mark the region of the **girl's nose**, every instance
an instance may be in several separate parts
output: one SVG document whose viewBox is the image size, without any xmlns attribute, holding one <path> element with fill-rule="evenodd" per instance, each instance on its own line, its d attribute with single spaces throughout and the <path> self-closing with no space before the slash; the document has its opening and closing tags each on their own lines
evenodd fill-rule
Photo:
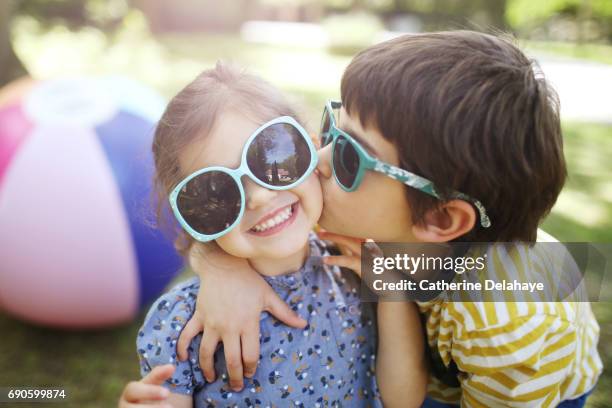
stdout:
<svg viewBox="0 0 612 408">
<path fill-rule="evenodd" d="M 332 146 L 332 142 L 330 144 L 322 148 L 317 151 L 318 155 L 318 159 L 317 170 L 319 177 L 328 178 L 332 176 L 331 158 Z"/>
<path fill-rule="evenodd" d="M 276 197 L 278 193 L 277 191 L 268 189 L 263 187 L 251 180 L 246 176 L 243 180 L 245 190 L 246 200 L 246 205 L 247 209 L 252 210 L 256 209 L 266 204 Z"/>
</svg>

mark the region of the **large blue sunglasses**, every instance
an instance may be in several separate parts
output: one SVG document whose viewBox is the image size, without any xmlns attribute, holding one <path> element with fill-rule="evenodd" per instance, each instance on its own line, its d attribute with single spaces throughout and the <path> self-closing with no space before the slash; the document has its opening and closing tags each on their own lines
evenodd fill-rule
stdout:
<svg viewBox="0 0 612 408">
<path fill-rule="evenodd" d="M 293 117 L 283 116 L 267 122 L 254 131 L 248 139 L 243 149 L 240 166 L 235 169 L 217 166 L 203 168 L 194 172 L 181 181 L 169 195 L 171 209 L 182 227 L 196 240 L 206 242 L 219 238 L 238 225 L 244 214 L 245 202 L 245 193 L 241 177 L 246 176 L 263 187 L 274 190 L 287 190 L 298 186 L 316 167 L 318 158 L 315 146 L 304 128 Z"/>
</svg>

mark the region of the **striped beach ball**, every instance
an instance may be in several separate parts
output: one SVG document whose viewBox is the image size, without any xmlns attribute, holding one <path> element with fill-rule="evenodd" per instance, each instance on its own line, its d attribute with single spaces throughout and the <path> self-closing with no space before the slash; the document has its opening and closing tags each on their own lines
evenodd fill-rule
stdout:
<svg viewBox="0 0 612 408">
<path fill-rule="evenodd" d="M 181 260 L 173 249 L 172 240 L 148 225 L 144 220 L 151 219 L 151 191 L 153 171 L 151 144 L 155 125 L 165 106 L 164 100 L 148 88 L 122 77 L 68 78 L 43 81 L 23 80 L 10 84 L 0 91 L 0 311 L 31 322 L 49 326 L 82 328 L 111 326 L 132 320 L 142 307 L 157 296 L 181 268 Z"/>
</svg>

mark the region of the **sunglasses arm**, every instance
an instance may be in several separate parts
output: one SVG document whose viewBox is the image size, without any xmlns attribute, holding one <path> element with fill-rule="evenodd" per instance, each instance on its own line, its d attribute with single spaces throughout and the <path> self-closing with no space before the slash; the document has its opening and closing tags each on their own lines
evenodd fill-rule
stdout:
<svg viewBox="0 0 612 408">
<path fill-rule="evenodd" d="M 373 157 L 367 167 L 375 171 L 397 180 L 408 186 L 434 197 L 438 199 L 443 199 L 436 191 L 434 183 L 425 178 L 403 169 L 383 162 Z M 451 198 L 463 200 L 469 202 L 476 208 L 479 213 L 480 223 L 482 227 L 486 228 L 490 227 L 491 223 L 490 219 L 486 213 L 485 208 L 480 201 L 474 199 L 460 192 L 455 192 L 451 194 Z"/>
</svg>

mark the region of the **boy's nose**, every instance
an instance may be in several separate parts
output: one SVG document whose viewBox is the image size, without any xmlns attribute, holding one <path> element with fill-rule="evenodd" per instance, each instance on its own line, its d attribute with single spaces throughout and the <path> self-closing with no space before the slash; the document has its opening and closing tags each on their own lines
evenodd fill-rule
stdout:
<svg viewBox="0 0 612 408">
<path fill-rule="evenodd" d="M 247 209 L 252 210 L 256 209 L 266 204 L 278 195 L 277 191 L 268 189 L 259 185 L 247 177 L 246 176 L 243 180 L 245 190 L 246 200 L 246 205 Z"/>
<path fill-rule="evenodd" d="M 317 151 L 318 155 L 318 159 L 317 169 L 319 177 L 328 178 L 332 177 L 331 157 L 332 147 L 332 143 L 322 148 Z"/>
</svg>

